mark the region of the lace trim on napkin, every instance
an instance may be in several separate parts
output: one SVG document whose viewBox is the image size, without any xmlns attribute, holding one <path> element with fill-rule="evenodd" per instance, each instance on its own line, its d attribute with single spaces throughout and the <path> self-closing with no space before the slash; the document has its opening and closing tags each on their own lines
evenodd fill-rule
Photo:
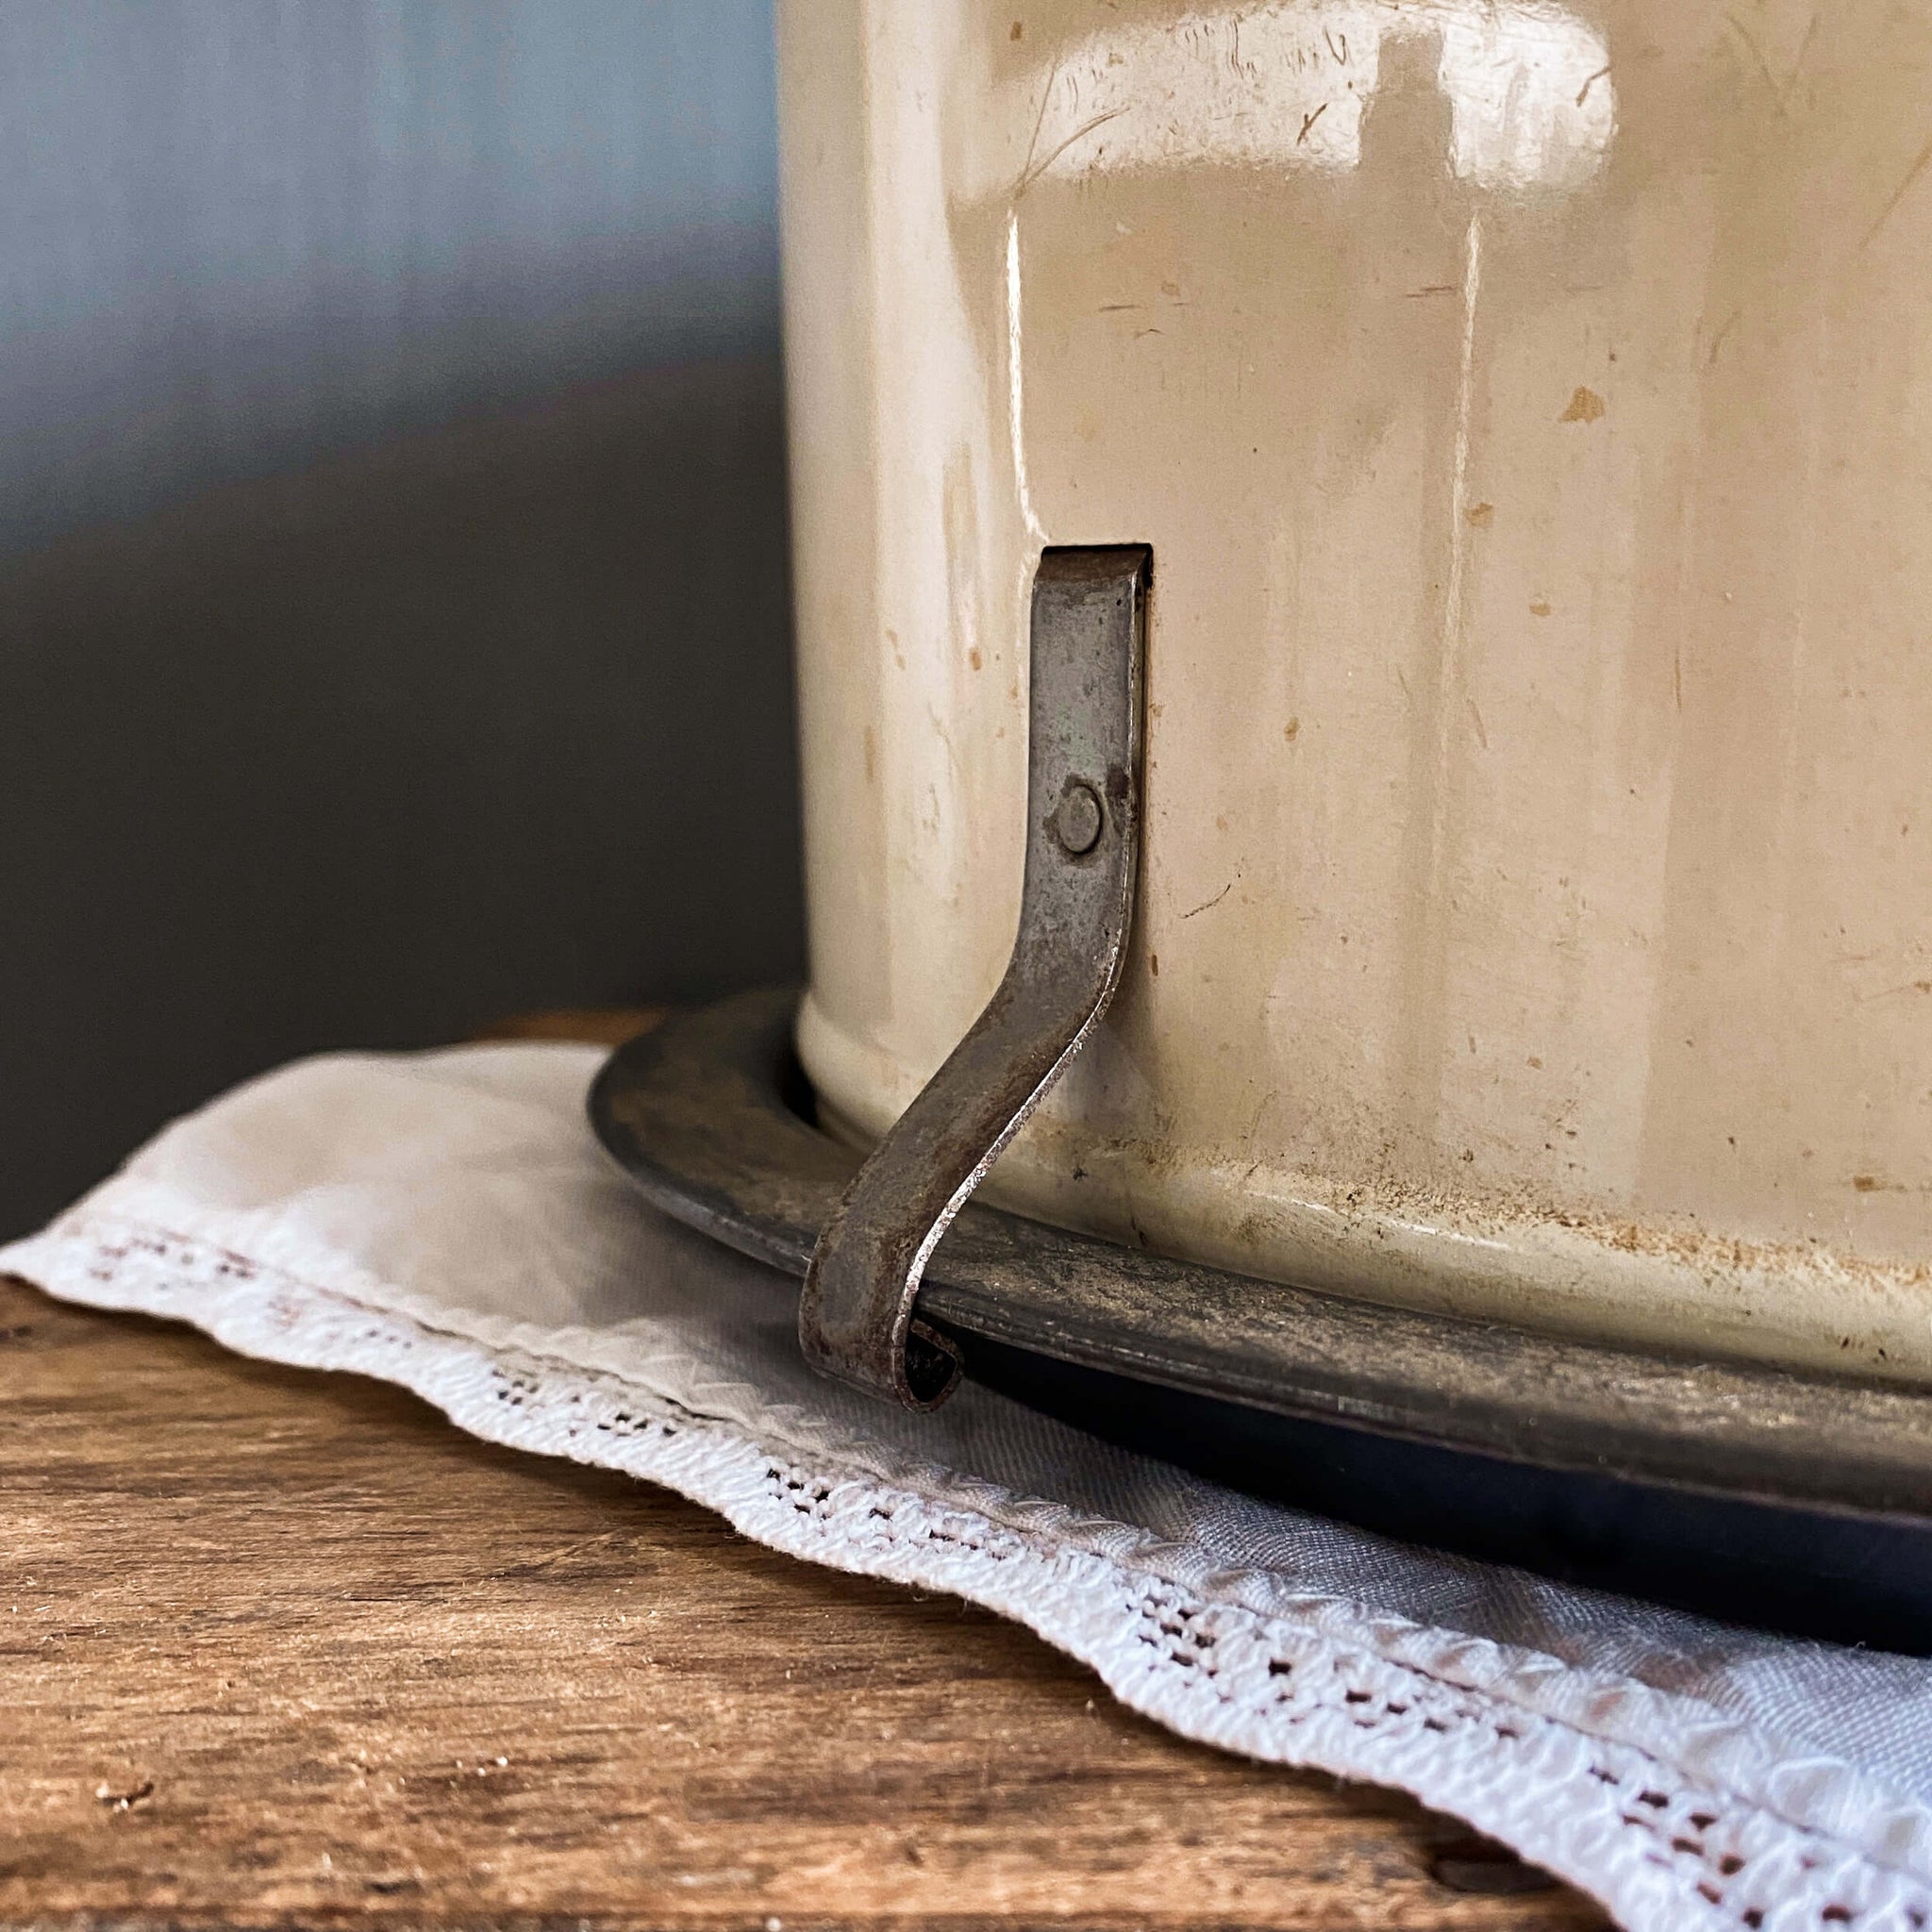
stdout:
<svg viewBox="0 0 1932 1932">
<path fill-rule="evenodd" d="M 822 1445 L 791 1442 L 768 1414 L 749 1428 L 728 1403 L 679 1401 L 675 1363 L 652 1389 L 570 1358 L 567 1334 L 519 1346 L 519 1324 L 478 1318 L 473 1334 L 408 1311 L 411 1298 L 319 1255 L 312 1280 L 200 1238 L 84 1208 L 6 1254 L 5 1263 L 70 1301 L 186 1320 L 240 1352 L 298 1367 L 354 1370 L 408 1387 L 478 1438 L 625 1472 L 677 1490 L 763 1543 L 832 1567 L 953 1592 L 1014 1619 L 1092 1667 L 1120 1700 L 1183 1735 L 1255 1757 L 1394 1786 L 1468 1821 L 1598 1897 L 1627 1927 L 1765 1932 L 1927 1932 L 1932 1924 L 1928 1816 L 1835 1759 L 1792 1765 L 1743 1724 L 1649 1687 L 1314 1597 L 1256 1608 L 1241 1572 L 1189 1583 L 1164 1572 L 1155 1539 L 935 1467 L 883 1474 Z M 1641 1740 L 1665 1728 L 1694 1774 Z M 1137 1538 L 1131 1561 L 1100 1549 Z"/>
</svg>

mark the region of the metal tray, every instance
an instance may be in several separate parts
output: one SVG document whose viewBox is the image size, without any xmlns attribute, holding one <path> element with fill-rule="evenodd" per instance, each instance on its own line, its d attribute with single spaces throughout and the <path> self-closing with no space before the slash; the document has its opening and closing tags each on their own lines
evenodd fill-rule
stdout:
<svg viewBox="0 0 1932 1932">
<path fill-rule="evenodd" d="M 941 1241 L 925 1275 L 918 1311 L 959 1344 L 968 1375 L 1083 1426 L 1242 1487 L 1403 1537 L 1773 1627 L 1918 1652 L 1932 1651 L 1932 1395 L 1897 1384 L 1631 1348 L 1382 1306 L 1171 1259 L 971 1204 Z M 810 1091 L 789 1045 L 795 991 L 746 993 L 676 1017 L 614 1054 L 592 1087 L 591 1117 L 606 1147 L 657 1207 L 791 1277 L 803 1276 L 819 1231 L 861 1158 L 815 1127 Z"/>
</svg>

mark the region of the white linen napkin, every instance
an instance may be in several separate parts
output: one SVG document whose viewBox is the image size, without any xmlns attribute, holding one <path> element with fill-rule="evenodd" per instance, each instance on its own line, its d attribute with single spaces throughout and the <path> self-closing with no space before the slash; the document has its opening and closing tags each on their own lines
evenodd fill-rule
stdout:
<svg viewBox="0 0 1932 1932">
<path fill-rule="evenodd" d="M 666 1221 L 637 1200 L 593 1142 L 582 1105 L 598 1049 L 522 1043 L 409 1056 L 334 1056 L 304 1061 L 248 1084 L 172 1126 L 42 1234 L 0 1250 L 0 1266 L 74 1302 L 185 1319 L 246 1355 L 383 1377 L 410 1388 L 477 1436 L 659 1481 L 719 1511 L 746 1535 L 811 1561 L 955 1592 L 1014 1618 L 1093 1667 L 1122 1700 L 1182 1734 L 1254 1757 L 1402 1787 L 1591 1892 L 1632 1931 L 1929 1932 L 1932 1917 L 1932 1662 L 1759 1635 L 1410 1547 L 1244 1496 L 1095 1441 L 972 1386 L 933 1417 L 907 1416 L 816 1378 L 798 1358 L 792 1285 Z"/>
</svg>

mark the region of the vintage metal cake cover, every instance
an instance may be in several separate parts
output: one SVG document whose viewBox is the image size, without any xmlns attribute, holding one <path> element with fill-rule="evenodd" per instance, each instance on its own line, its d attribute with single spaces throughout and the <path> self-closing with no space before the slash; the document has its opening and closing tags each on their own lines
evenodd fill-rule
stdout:
<svg viewBox="0 0 1932 1932">
<path fill-rule="evenodd" d="M 1110 1011 L 987 1181 L 992 1198 L 1047 1220 L 1276 1279 L 1583 1335 L 1920 1378 L 1932 1370 L 1932 887 L 1924 754 L 1932 720 L 1932 14 L 1870 0 L 1821 9 L 1766 0 L 1319 0 L 1241 7 L 1074 0 L 795 0 L 780 11 L 784 242 L 812 967 L 796 1041 L 825 1117 L 870 1140 L 891 1124 L 981 1012 L 1013 944 L 1026 841 L 1028 597 L 1047 546 L 1147 544 L 1143 849 L 1132 935 Z"/>
</svg>

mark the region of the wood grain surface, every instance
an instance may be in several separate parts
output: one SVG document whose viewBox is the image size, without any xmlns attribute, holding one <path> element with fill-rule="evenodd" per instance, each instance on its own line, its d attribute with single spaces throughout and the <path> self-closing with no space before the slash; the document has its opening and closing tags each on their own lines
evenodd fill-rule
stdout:
<svg viewBox="0 0 1932 1932">
<path fill-rule="evenodd" d="M 404 1393 L 364 1379 L 290 1372 L 233 1357 L 185 1328 L 71 1309 L 0 1278 L 0 1924 L 92 1927 L 998 1925 L 1373 1927 L 1554 1932 L 1604 1923 L 1586 1901 L 1396 1795 L 1255 1765 L 1183 1742 L 1114 1705 L 1094 1677 L 1017 1627 L 952 1600 L 817 1570 L 753 1545 L 692 1505 L 627 1479 L 478 1443 Z"/>
</svg>

